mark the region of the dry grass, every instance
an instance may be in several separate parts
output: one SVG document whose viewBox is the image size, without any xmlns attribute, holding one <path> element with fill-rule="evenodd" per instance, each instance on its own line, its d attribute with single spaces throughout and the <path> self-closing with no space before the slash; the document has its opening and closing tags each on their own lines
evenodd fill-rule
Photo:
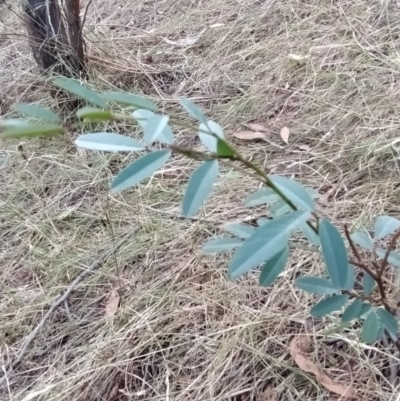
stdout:
<svg viewBox="0 0 400 401">
<path fill-rule="evenodd" d="M 1 268 L 0 324 L 1 364 L 9 363 L 59 291 L 112 243 L 112 231 L 117 237 L 134 228 L 140 229 L 109 261 L 80 285 L 66 304 L 52 316 L 2 391 L 1 400 L 21 400 L 37 391 L 36 400 L 119 400 L 193 400 L 268 401 L 264 390 L 273 387 L 279 400 L 336 400 L 312 376 L 301 372 L 290 358 L 288 344 L 294 333 L 309 335 L 314 342 L 310 357 L 338 381 L 354 385 L 361 400 L 395 400 L 398 381 L 390 385 L 387 358 L 383 349 L 357 343 L 358 329 L 324 338 L 324 323 L 307 317 L 312 298 L 294 288 L 293 279 L 299 274 L 321 271 L 320 261 L 313 255 L 297 249 L 285 273 L 271 290 L 258 287 L 256 272 L 236 282 L 226 281 L 226 258 L 205 256 L 200 249 L 204 240 L 219 232 L 222 223 L 250 216 L 241 204 L 246 193 L 257 188 L 256 183 L 226 169 L 198 221 L 177 220 L 184 186 L 195 164 L 177 156 L 148 183 L 117 196 L 106 195 L 110 179 L 128 160 L 123 156 L 78 152 L 73 143 L 76 131 L 68 137 L 19 143 L 1 142 L 2 149 L 10 152 L 12 163 L 0 172 Z M 119 88 L 153 97 L 165 111 L 186 119 L 178 105 L 178 96 L 189 96 L 226 129 L 227 135 L 243 153 L 270 172 L 293 176 L 327 195 L 320 201 L 320 212 L 339 223 L 371 225 L 371 217 L 382 212 L 399 215 L 399 172 L 397 154 L 392 146 L 400 126 L 400 4 L 386 0 L 338 0 L 333 2 L 300 0 L 188 1 L 165 0 L 108 2 L 96 0 L 90 6 L 85 32 L 92 82 L 97 88 Z M 20 19 L 0 4 L 0 106 L 2 115 L 11 116 L 10 105 L 19 100 L 52 104 L 28 50 Z M 266 125 L 272 144 L 236 141 L 230 134 L 249 121 Z M 119 289 L 122 303 L 112 322 L 105 320 L 104 308 L 111 289 Z M 189 147 L 199 144 L 192 131 L 177 132 L 178 142 Z M 199 36 L 197 42 L 187 48 L 165 42 Z M 279 131 L 284 126 L 290 127 L 290 146 L 280 141 Z M 137 128 L 123 124 L 105 128 L 137 133 Z M 310 152 L 301 151 L 298 145 L 310 145 Z"/>
</svg>

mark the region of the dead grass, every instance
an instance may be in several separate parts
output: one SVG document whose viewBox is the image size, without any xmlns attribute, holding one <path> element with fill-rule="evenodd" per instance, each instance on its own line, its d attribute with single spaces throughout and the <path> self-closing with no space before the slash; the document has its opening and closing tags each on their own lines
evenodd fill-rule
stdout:
<svg viewBox="0 0 400 401">
<path fill-rule="evenodd" d="M 51 317 L 16 371 L 9 378 L 1 399 L 18 400 L 191 400 L 270 401 L 265 391 L 272 386 L 279 400 L 335 400 L 313 377 L 298 370 L 289 354 L 289 342 L 294 334 L 310 335 L 313 345 L 310 357 L 337 381 L 354 385 L 360 400 L 395 400 L 398 383 L 390 384 L 387 357 L 383 348 L 358 344 L 356 329 L 324 338 L 325 323 L 307 317 L 312 298 L 294 288 L 293 279 L 300 274 L 320 271 L 322 265 L 315 255 L 296 249 L 287 270 L 271 290 L 258 287 L 256 272 L 236 282 L 226 281 L 226 257 L 208 257 L 201 252 L 201 243 L 219 231 L 222 223 L 250 217 L 241 204 L 246 193 L 257 188 L 256 183 L 226 169 L 198 221 L 177 220 L 184 186 L 195 164 L 177 156 L 148 183 L 117 196 L 106 195 L 111 177 L 129 161 L 123 156 L 78 152 L 73 143 L 74 131 L 68 137 L 19 143 L 1 142 L 2 149 L 11 155 L 11 164 L 0 172 L 1 261 L 0 334 L 2 364 L 7 365 L 60 290 L 112 243 L 112 231 L 117 237 L 138 226 L 140 230 L 100 270 L 81 283 L 68 302 Z M 383 213 L 399 215 L 398 154 L 392 146 L 400 126 L 399 36 L 400 5 L 394 1 L 366 0 L 311 1 L 303 0 L 233 1 L 119 0 L 114 3 L 96 0 L 90 6 L 85 32 L 92 84 L 99 88 L 118 88 L 144 94 L 157 101 L 165 111 L 186 119 L 178 105 L 178 96 L 189 96 L 226 129 L 227 135 L 244 154 L 274 174 L 292 175 L 321 192 L 320 213 L 339 223 L 371 225 L 371 216 Z M 11 116 L 10 105 L 21 100 L 53 105 L 30 55 L 19 18 L 0 4 L 0 106 L 2 115 Z M 266 125 L 271 143 L 238 141 L 230 135 L 250 121 Z M 121 292 L 121 306 L 111 323 L 105 319 L 104 308 L 112 288 Z M 180 144 L 198 146 L 194 132 L 176 132 Z M 289 146 L 280 141 L 279 131 L 284 125 L 290 128 Z M 137 134 L 137 128 L 123 124 L 108 128 Z M 180 46 L 183 40 L 199 36 L 192 46 Z M 301 151 L 298 145 L 309 145 L 310 152 Z"/>
</svg>

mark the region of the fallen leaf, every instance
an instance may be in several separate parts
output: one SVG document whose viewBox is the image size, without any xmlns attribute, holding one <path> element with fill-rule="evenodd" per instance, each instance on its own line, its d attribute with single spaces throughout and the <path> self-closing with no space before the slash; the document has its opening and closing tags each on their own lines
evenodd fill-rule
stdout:
<svg viewBox="0 0 400 401">
<path fill-rule="evenodd" d="M 280 135 L 283 141 L 288 144 L 289 143 L 288 141 L 290 133 L 289 129 L 286 126 L 282 128 L 280 132 Z"/>
<path fill-rule="evenodd" d="M 303 151 L 309 152 L 311 151 L 311 147 L 307 145 L 300 145 L 297 147 L 301 150 L 305 150 Z"/>
<path fill-rule="evenodd" d="M 261 394 L 261 401 L 278 401 L 277 395 L 275 389 L 269 386 L 268 386 L 265 391 Z"/>
<path fill-rule="evenodd" d="M 257 131 L 242 131 L 235 133 L 232 135 L 239 139 L 248 140 L 261 139 L 265 139 L 265 133 Z"/>
<path fill-rule="evenodd" d="M 294 360 L 301 370 L 305 372 L 314 374 L 322 386 L 323 386 L 332 392 L 339 395 L 344 398 L 356 398 L 355 391 L 352 386 L 348 386 L 337 383 L 328 376 L 321 367 L 318 366 L 308 358 L 306 356 L 302 351 L 297 344 L 300 337 L 294 337 L 290 344 L 290 353 Z M 304 343 L 299 346 L 304 347 Z"/>
<path fill-rule="evenodd" d="M 112 290 L 110 294 L 109 298 L 105 307 L 105 318 L 110 319 L 114 317 L 118 308 L 120 298 L 119 294 L 116 290 Z"/>
<path fill-rule="evenodd" d="M 260 124 L 254 123 L 250 123 L 252 124 L 248 124 L 249 128 L 255 131 L 267 132 L 267 128 L 264 126 Z"/>
</svg>

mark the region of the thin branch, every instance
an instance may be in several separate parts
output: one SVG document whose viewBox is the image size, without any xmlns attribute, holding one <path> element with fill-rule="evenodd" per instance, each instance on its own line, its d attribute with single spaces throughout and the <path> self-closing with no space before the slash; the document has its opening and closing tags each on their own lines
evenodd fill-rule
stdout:
<svg viewBox="0 0 400 401">
<path fill-rule="evenodd" d="M 115 252 L 116 248 L 118 248 L 130 237 L 137 231 L 137 228 L 130 231 L 122 237 L 115 247 L 113 246 L 105 251 L 86 269 L 79 274 L 68 287 L 64 293 L 59 294 L 39 323 L 29 335 L 25 339 L 21 348 L 17 354 L 16 358 L 5 368 L 5 372 L 3 376 L 0 380 L 0 387 L 4 385 L 12 372 L 22 360 L 29 347 L 52 314 L 70 295 L 77 285 L 85 278 L 96 269 L 100 267 L 103 262 Z"/>
</svg>

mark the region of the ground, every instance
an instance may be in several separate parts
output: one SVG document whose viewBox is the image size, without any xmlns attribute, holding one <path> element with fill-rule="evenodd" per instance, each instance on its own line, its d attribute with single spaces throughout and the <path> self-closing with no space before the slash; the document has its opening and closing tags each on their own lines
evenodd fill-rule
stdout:
<svg viewBox="0 0 400 401">
<path fill-rule="evenodd" d="M 1 141 L 1 152 L 10 154 L 9 166 L 0 170 L 1 267 L 0 324 L 1 365 L 8 365 L 59 293 L 82 271 L 127 233 L 132 235 L 71 293 L 70 298 L 51 315 L 0 392 L 2 400 L 109 400 L 191 400 L 208 401 L 337 400 L 339 396 L 327 391 L 313 374 L 301 371 L 290 354 L 289 344 L 295 334 L 311 340 L 308 357 L 337 383 L 353 386 L 360 400 L 395 400 L 397 380 L 391 382 L 387 352 L 382 345 L 368 346 L 358 343 L 359 328 L 324 336 L 325 328 L 337 320 L 312 320 L 308 312 L 314 298 L 294 288 L 293 281 L 300 274 L 318 274 L 323 267 L 320 258 L 306 250 L 294 249 L 289 265 L 272 288 L 260 288 L 256 271 L 237 281 L 226 280 L 228 256 L 208 256 L 201 251 L 204 241 L 220 233 L 224 222 L 241 221 L 266 213 L 262 208 L 250 211 L 242 206 L 246 194 L 259 188 L 256 181 L 225 167 L 212 195 L 195 220 L 180 219 L 184 186 L 197 163 L 177 155 L 147 183 L 114 196 L 108 191 L 111 178 L 134 157 L 79 151 L 72 142 L 79 132 L 73 130 L 67 135 L 49 140 Z M 179 96 L 189 97 L 225 129 L 227 138 L 249 159 L 270 173 L 292 176 L 321 193 L 317 213 L 352 229 L 373 224 L 372 217 L 382 213 L 399 216 L 399 169 L 396 143 L 400 124 L 400 3 L 386 0 L 325 1 L 297 0 L 190 1 L 162 0 L 93 0 L 89 6 L 84 30 L 91 85 L 97 89 L 121 89 L 147 96 L 157 102 L 161 109 L 194 126 L 178 104 Z M 33 102 L 56 108 L 29 51 L 17 4 L 0 5 L 0 115 L 12 117 L 11 105 L 18 101 Z M 233 135 L 250 123 L 262 124 L 267 130 L 267 140 L 239 140 Z M 100 129 L 140 136 L 139 128 L 131 123 L 110 123 Z M 176 130 L 175 135 L 182 146 L 200 146 L 194 130 Z M 114 316 L 106 316 L 106 307 L 117 290 L 121 299 Z M 279 134 L 283 127 L 289 128 L 289 145 L 283 142 Z M 395 296 L 395 287 L 389 286 L 390 296 Z"/>
</svg>

